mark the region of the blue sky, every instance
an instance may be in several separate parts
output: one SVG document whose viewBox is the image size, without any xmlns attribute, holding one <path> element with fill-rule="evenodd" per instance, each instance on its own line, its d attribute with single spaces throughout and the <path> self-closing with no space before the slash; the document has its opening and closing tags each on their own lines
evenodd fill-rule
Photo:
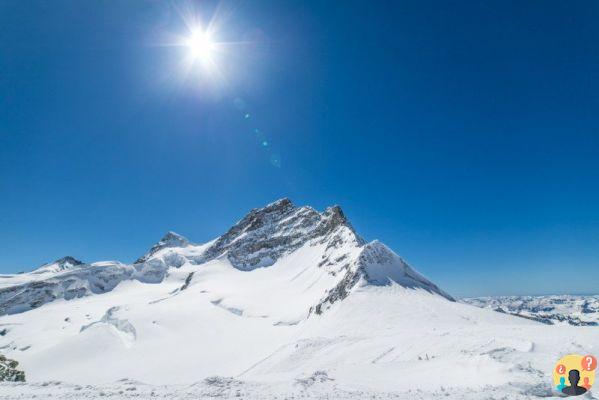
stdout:
<svg viewBox="0 0 599 400">
<path fill-rule="evenodd" d="M 114 259 L 131 262 L 171 229 L 199 243 L 219 235 L 250 209 L 283 197 L 321 209 L 339 203 L 365 239 L 380 239 L 453 295 L 569 293 L 595 293 L 599 283 L 599 4 L 595 1 L 434 1 L 314 1 L 180 2 L 32 1 L 0 1 L 0 273 L 23 271 L 68 254 L 87 261 Z M 190 71 L 182 67 L 187 49 L 163 45 L 174 35 L 186 34 L 185 16 L 191 11 L 201 22 L 215 21 L 215 40 L 233 42 L 218 59 L 218 77 L 196 64 Z"/>
</svg>

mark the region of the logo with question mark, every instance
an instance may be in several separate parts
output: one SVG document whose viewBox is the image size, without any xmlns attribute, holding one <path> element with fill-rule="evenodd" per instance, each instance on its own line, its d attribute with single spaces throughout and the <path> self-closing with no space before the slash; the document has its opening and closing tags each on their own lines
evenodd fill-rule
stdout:
<svg viewBox="0 0 599 400">
<path fill-rule="evenodd" d="M 597 358 L 591 354 L 584 355 L 570 354 L 561 358 L 555 366 L 553 373 L 553 387 L 555 391 L 563 395 L 570 396 L 577 396 L 585 393 L 590 390 L 594 383 L 595 375 L 595 371 L 597 368 Z"/>
<path fill-rule="evenodd" d="M 597 360 L 594 356 L 590 355 L 585 355 L 582 359 L 581 363 L 582 367 L 585 371 L 593 371 L 596 369 L 597 365 Z"/>
</svg>

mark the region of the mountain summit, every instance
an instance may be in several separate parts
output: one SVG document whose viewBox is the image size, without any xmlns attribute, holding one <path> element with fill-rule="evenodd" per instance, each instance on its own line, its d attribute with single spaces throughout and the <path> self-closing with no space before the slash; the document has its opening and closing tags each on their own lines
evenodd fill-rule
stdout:
<svg viewBox="0 0 599 400">
<path fill-rule="evenodd" d="M 80 266 L 84 264 L 82 261 L 78 260 L 71 256 L 65 256 L 51 263 L 43 265 L 31 272 L 34 273 L 58 272 L 68 270 Z"/>
<path fill-rule="evenodd" d="M 206 249 L 205 258 L 210 259 L 225 255 L 237 269 L 249 270 L 272 265 L 283 255 L 293 252 L 307 243 L 311 244 L 347 240 L 355 244 L 362 244 L 362 239 L 358 238 L 338 206 L 327 208 L 322 214 L 310 207 L 295 207 L 289 199 L 285 198 L 258 209 L 254 209 Z"/>
<path fill-rule="evenodd" d="M 143 263 L 148 260 L 156 253 L 161 250 L 165 248 L 180 247 L 185 247 L 191 243 L 184 237 L 174 232 L 168 231 L 162 238 L 159 242 L 152 246 L 148 253 L 136 260 L 135 264 Z"/>
</svg>

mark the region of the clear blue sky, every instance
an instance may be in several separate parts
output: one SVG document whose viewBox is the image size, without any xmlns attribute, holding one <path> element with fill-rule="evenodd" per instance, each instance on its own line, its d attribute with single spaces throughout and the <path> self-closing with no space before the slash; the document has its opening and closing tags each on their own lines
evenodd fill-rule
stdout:
<svg viewBox="0 0 599 400">
<path fill-rule="evenodd" d="M 599 5 L 597 1 L 262 1 L 193 3 L 201 20 L 218 19 L 218 40 L 246 43 L 230 46 L 218 62 L 220 79 L 197 67 L 187 73 L 181 65 L 187 49 L 163 45 L 167 37 L 187 31 L 181 16 L 190 4 L 152 1 L 7 1 L 0 3 L 0 272 L 10 273 L 28 269 L 68 254 L 86 261 L 113 259 L 132 262 L 170 229 L 201 243 L 222 233 L 250 209 L 283 197 L 319 208 L 340 203 L 358 231 L 368 240 L 378 238 L 453 295 L 568 293 L 596 292 L 599 284 Z"/>
</svg>

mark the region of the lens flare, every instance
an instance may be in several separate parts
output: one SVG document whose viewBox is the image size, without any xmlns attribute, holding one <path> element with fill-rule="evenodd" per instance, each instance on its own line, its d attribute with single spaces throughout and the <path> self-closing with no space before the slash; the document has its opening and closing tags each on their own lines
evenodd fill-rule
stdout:
<svg viewBox="0 0 599 400">
<path fill-rule="evenodd" d="M 189 54 L 193 59 L 208 60 L 211 58 L 215 49 L 215 43 L 211 39 L 209 34 L 198 29 L 194 31 L 188 39 L 186 43 L 189 49 Z"/>
</svg>

